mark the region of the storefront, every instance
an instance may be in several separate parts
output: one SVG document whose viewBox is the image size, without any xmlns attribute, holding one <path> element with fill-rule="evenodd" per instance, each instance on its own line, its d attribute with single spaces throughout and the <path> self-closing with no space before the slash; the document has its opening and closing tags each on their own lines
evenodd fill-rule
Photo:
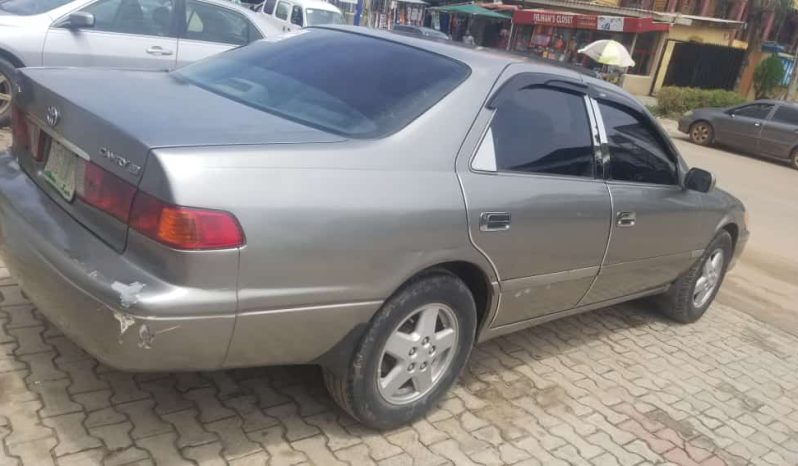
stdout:
<svg viewBox="0 0 798 466">
<path fill-rule="evenodd" d="M 391 29 L 393 24 L 399 24 L 422 25 L 424 20 L 424 14 L 427 4 L 424 0 L 370 0 L 368 8 L 364 8 L 364 19 L 361 20 L 361 24 L 380 29 Z"/>
<path fill-rule="evenodd" d="M 655 59 L 662 35 L 667 34 L 670 24 L 654 22 L 650 17 L 632 17 L 578 14 L 567 12 L 535 9 L 533 10 L 518 10 L 513 13 L 513 29 L 509 46 L 511 50 L 554 60 L 591 67 L 599 66 L 589 59 L 578 54 L 577 50 L 596 40 L 611 39 L 621 43 L 629 50 L 636 64 L 627 73 L 649 75 L 655 64 Z"/>
</svg>

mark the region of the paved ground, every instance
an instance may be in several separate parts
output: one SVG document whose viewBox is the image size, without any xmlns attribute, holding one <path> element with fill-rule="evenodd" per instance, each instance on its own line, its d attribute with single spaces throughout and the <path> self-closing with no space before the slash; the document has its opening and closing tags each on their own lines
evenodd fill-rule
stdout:
<svg viewBox="0 0 798 466">
<path fill-rule="evenodd" d="M 796 262 L 793 250 L 771 257 L 778 244 L 793 245 L 795 236 L 781 238 L 796 226 L 797 212 L 772 205 L 753 180 L 764 181 L 772 191 L 780 192 L 783 175 L 796 184 L 788 168 L 678 143 L 692 163 L 718 171 L 722 184 L 739 192 L 751 208 L 755 234 L 774 237 L 752 241 L 750 265 L 746 257 L 716 303 L 701 322 L 688 326 L 671 324 L 636 302 L 573 317 L 507 336 L 477 347 L 462 380 L 437 410 L 415 425 L 387 433 L 364 429 L 340 412 L 324 393 L 318 371 L 313 368 L 276 368 L 176 374 L 130 374 L 107 369 L 72 344 L 28 305 L 3 267 L 0 273 L 0 464 L 212 464 L 375 464 L 388 465 L 483 464 L 672 464 L 734 465 L 751 464 L 798 465 L 798 337 L 774 327 L 769 302 L 784 302 L 782 315 L 798 311 L 783 295 L 762 303 L 760 294 L 777 293 Z M 769 215 L 787 216 L 787 220 L 768 225 Z M 725 165 L 743 163 L 740 174 Z"/>
</svg>

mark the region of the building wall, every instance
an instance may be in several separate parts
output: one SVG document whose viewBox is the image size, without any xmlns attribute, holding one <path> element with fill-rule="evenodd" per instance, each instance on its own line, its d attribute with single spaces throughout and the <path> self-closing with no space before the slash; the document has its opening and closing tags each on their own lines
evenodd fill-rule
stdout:
<svg viewBox="0 0 798 466">
<path fill-rule="evenodd" d="M 675 43 L 674 40 L 687 42 L 692 41 L 710 44 L 729 46 L 734 41 L 734 34 L 736 29 L 712 27 L 694 24 L 689 26 L 679 25 L 673 25 L 669 34 L 665 46 L 662 52 L 662 57 L 660 65 L 655 74 L 654 82 L 653 95 L 657 93 L 662 86 L 670 61 Z"/>
<path fill-rule="evenodd" d="M 653 75 L 649 76 L 641 75 L 636 75 L 626 74 L 622 85 L 623 89 L 634 95 L 648 95 L 654 78 Z"/>
</svg>

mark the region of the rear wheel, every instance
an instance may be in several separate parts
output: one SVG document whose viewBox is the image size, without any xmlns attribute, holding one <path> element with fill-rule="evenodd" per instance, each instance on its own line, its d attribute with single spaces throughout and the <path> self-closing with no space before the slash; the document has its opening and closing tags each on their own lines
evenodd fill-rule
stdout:
<svg viewBox="0 0 798 466">
<path fill-rule="evenodd" d="M 733 253 L 732 239 L 728 232 L 722 231 L 716 235 L 699 260 L 686 272 L 675 281 L 667 293 L 656 298 L 663 314 L 681 323 L 689 323 L 694 322 L 701 318 L 714 299 L 721 285 Z"/>
<path fill-rule="evenodd" d="M 8 125 L 10 120 L 11 94 L 12 94 L 13 84 L 12 78 L 14 73 L 15 68 L 13 64 L 4 59 L 0 58 L 0 127 L 4 127 Z"/>
<path fill-rule="evenodd" d="M 689 129 L 689 136 L 691 141 L 697 144 L 705 146 L 712 143 L 714 136 L 714 131 L 711 125 L 705 121 L 699 121 L 692 124 Z"/>
<path fill-rule="evenodd" d="M 343 409 L 367 426 L 384 429 L 400 426 L 424 416 L 453 384 L 464 366 L 473 344 L 476 326 L 476 310 L 473 297 L 464 282 L 445 271 L 423 276 L 409 283 L 385 303 L 372 320 L 345 374 L 337 375 L 325 369 L 325 383 L 332 397 Z"/>
</svg>

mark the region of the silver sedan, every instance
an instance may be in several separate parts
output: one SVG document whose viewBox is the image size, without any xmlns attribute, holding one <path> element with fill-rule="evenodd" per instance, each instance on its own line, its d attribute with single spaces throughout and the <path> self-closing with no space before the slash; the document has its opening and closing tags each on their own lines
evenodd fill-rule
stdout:
<svg viewBox="0 0 798 466">
<path fill-rule="evenodd" d="M 743 205 L 715 186 L 711 173 L 686 166 L 666 135 L 641 105 L 616 87 L 570 70 L 417 38 L 356 28 L 326 26 L 252 44 L 168 73 L 54 68 L 23 70 L 13 118 L 14 145 L 0 162 L 0 254 L 31 300 L 74 341 L 111 367 L 141 371 L 193 370 L 281 364 L 322 365 L 327 387 L 342 407 L 366 425 L 389 427 L 412 421 L 428 411 L 455 381 L 475 343 L 549 320 L 651 295 L 665 314 L 680 322 L 693 322 L 705 313 L 748 236 Z"/>
<path fill-rule="evenodd" d="M 96 66 L 147 69 L 170 69 L 264 37 L 268 24 L 264 16 L 223 0 L 1 0 L 0 5 L 0 125 L 7 125 L 10 114 L 10 100 L 15 68 L 41 66 Z"/>
</svg>

